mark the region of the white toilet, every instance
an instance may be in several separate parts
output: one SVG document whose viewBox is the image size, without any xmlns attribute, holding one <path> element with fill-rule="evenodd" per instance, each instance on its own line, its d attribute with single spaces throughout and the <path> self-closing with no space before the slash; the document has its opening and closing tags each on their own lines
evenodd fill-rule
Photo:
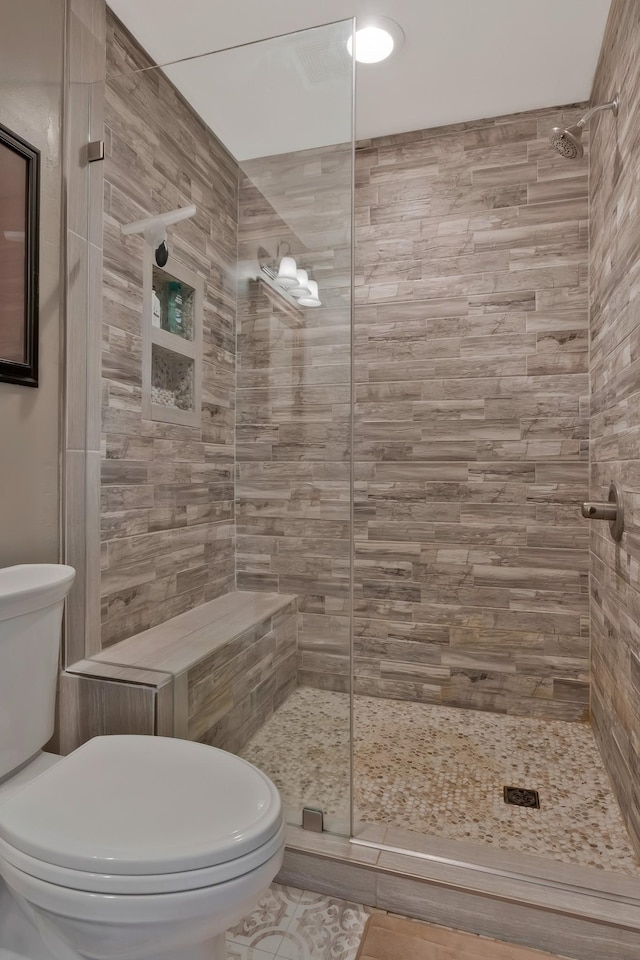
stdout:
<svg viewBox="0 0 640 960">
<path fill-rule="evenodd" d="M 225 955 L 224 932 L 250 911 L 278 872 L 284 854 L 284 822 L 279 794 L 270 780 L 255 767 L 229 753 L 191 741 L 141 736 L 98 737 L 63 758 L 40 753 L 53 731 L 61 620 L 64 599 L 75 577 L 72 567 L 36 565 L 0 569 L 0 932 L 0 960 L 75 960 L 79 957 L 97 960 L 221 960 Z"/>
</svg>

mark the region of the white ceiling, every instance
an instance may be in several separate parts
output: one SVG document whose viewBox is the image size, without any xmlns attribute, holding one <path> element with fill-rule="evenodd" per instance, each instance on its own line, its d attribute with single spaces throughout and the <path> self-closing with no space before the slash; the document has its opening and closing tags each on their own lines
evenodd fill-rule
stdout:
<svg viewBox="0 0 640 960">
<path fill-rule="evenodd" d="M 611 0 L 265 0 L 109 0 L 111 7 L 157 63 L 162 64 L 356 16 L 377 14 L 395 19 L 407 35 L 402 51 L 385 63 L 358 67 L 356 108 L 358 138 L 390 134 L 588 99 Z M 349 127 L 348 81 L 336 51 L 342 46 L 346 25 L 327 30 L 219 55 L 166 69 L 174 82 L 239 160 L 339 142 Z M 300 49 L 317 40 L 332 59 L 333 75 L 320 83 L 309 83 L 300 71 Z"/>
</svg>

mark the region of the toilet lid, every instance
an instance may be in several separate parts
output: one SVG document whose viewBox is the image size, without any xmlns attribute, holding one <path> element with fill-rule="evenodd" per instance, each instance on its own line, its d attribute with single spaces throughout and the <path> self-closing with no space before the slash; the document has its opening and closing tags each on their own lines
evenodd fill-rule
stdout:
<svg viewBox="0 0 640 960">
<path fill-rule="evenodd" d="M 127 735 L 95 738 L 43 773 L 0 806 L 0 838 L 22 852 L 47 863 L 100 874 L 127 875 L 166 874 L 216 865 L 241 857 L 267 842 L 282 825 L 281 803 L 277 789 L 261 771 L 232 754 L 198 743 L 178 739 Z"/>
</svg>

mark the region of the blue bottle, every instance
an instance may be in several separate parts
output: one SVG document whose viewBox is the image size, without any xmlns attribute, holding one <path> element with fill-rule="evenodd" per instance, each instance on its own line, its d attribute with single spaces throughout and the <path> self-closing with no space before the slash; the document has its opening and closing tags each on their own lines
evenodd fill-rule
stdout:
<svg viewBox="0 0 640 960">
<path fill-rule="evenodd" d="M 172 333 L 179 335 L 184 335 L 183 324 L 183 300 L 181 284 L 175 281 L 170 281 L 168 285 L 167 312 L 168 330 Z"/>
</svg>

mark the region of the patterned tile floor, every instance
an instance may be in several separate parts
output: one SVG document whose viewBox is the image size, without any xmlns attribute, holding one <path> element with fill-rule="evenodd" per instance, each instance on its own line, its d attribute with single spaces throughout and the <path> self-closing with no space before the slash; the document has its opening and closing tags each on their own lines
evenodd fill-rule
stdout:
<svg viewBox="0 0 640 960">
<path fill-rule="evenodd" d="M 366 823 L 396 825 L 429 836 L 489 844 L 550 859 L 640 876 L 640 871 L 589 725 L 559 721 L 547 721 L 357 696 L 354 711 L 354 774 L 356 819 Z M 328 825 L 344 823 L 348 814 L 349 752 L 349 704 L 347 695 L 300 687 L 243 750 L 243 755 L 268 773 L 280 788 L 289 811 L 298 812 L 306 805 L 323 807 Z M 507 806 L 503 799 L 503 785 L 532 787 L 540 792 L 541 810 Z"/>
<path fill-rule="evenodd" d="M 354 960 L 370 910 L 364 906 L 289 887 L 273 884 L 252 913 L 227 934 L 227 960 L 265 960 L 276 957 L 280 960 Z"/>
</svg>

